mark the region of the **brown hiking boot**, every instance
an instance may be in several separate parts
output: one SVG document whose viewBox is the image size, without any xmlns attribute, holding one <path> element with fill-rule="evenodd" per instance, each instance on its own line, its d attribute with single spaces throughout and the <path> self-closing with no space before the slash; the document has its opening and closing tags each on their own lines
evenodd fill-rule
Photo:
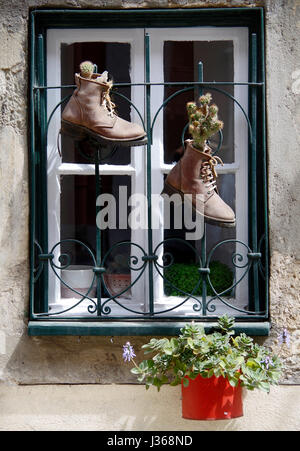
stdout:
<svg viewBox="0 0 300 451">
<path fill-rule="evenodd" d="M 77 87 L 63 111 L 61 125 L 61 132 L 82 137 L 88 135 L 99 141 L 104 140 L 104 142 L 123 142 L 139 140 L 145 137 L 146 133 L 140 125 L 129 122 L 117 116 L 114 110 L 114 105 L 110 99 L 109 92 L 113 83 L 107 80 L 107 71 L 102 74 L 93 73 L 88 78 L 84 77 L 80 74 L 75 73 L 75 80 Z"/>
<path fill-rule="evenodd" d="M 206 145 L 203 152 L 195 148 L 192 140 L 186 140 L 186 148 L 183 156 L 170 172 L 165 181 L 165 185 L 162 194 L 165 193 L 170 196 L 175 193 L 179 194 L 184 201 L 184 195 L 189 194 L 191 195 L 193 209 L 198 214 L 204 216 L 205 222 L 224 227 L 235 227 L 235 215 L 233 211 L 221 198 L 218 193 L 216 185 L 216 176 L 215 165 L 219 163 L 223 164 L 220 158 L 212 155 L 211 149 Z"/>
</svg>

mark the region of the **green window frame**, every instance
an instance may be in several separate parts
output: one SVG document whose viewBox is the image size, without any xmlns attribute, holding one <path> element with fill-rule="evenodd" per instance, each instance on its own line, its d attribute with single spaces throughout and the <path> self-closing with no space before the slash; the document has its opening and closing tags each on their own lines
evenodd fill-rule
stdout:
<svg viewBox="0 0 300 451">
<path fill-rule="evenodd" d="M 71 29 L 76 28 L 144 28 L 191 27 L 247 27 L 249 38 L 249 79 L 240 83 L 249 86 L 248 112 L 244 112 L 249 129 L 248 150 L 248 201 L 249 231 L 246 269 L 249 280 L 249 293 L 251 302 L 249 314 L 243 315 L 236 314 L 236 331 L 244 331 L 253 335 L 268 335 L 270 327 L 269 317 L 268 254 L 267 176 L 265 89 L 264 27 L 264 9 L 259 7 L 251 8 L 235 8 L 165 9 L 150 10 L 144 9 L 119 10 L 32 10 L 30 18 L 30 204 L 30 315 L 28 329 L 29 335 L 175 335 L 185 323 L 185 318 L 170 315 L 164 318 L 155 317 L 152 284 L 157 257 L 152 241 L 151 218 L 149 223 L 148 246 L 147 251 L 143 251 L 143 264 L 144 276 L 149 278 L 149 311 L 142 317 L 111 318 L 101 314 L 101 306 L 97 306 L 99 315 L 92 318 L 69 318 L 49 315 L 48 306 L 48 276 L 51 269 L 53 255 L 48 248 L 47 217 L 47 156 L 45 151 L 47 143 L 47 90 L 54 88 L 46 85 L 46 42 L 47 30 L 51 28 Z M 146 117 L 145 123 L 148 141 L 146 152 L 147 168 L 147 197 L 151 209 L 151 128 L 156 118 L 151 117 L 150 107 L 152 86 L 150 77 L 149 38 L 145 37 L 146 71 L 145 89 Z M 214 328 L 216 317 L 205 315 L 205 299 L 209 272 L 204 237 L 201 244 L 201 264 L 198 269 L 202 282 L 204 300 L 202 304 L 202 313 L 199 317 L 187 318 L 202 321 L 207 329 Z M 192 83 L 183 83 L 179 88 L 190 89 L 192 84 L 201 91 L 205 88 L 220 89 L 218 83 L 204 80 L 200 64 L 198 80 Z M 96 258 L 94 268 L 96 280 L 100 285 L 102 275 L 105 270 L 101 265 L 101 259 Z M 239 255 L 235 255 L 235 259 L 239 260 Z"/>
</svg>

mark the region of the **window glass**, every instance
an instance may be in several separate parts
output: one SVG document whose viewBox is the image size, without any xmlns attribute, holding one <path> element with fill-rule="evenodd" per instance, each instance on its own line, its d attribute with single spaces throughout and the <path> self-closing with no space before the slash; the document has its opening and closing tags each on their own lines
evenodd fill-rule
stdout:
<svg viewBox="0 0 300 451">
<path fill-rule="evenodd" d="M 131 232 L 124 219 L 127 212 L 122 210 L 119 200 L 119 190 L 122 189 L 121 200 L 127 204 L 131 191 L 131 181 L 129 176 L 101 176 L 101 182 L 102 192 L 106 194 L 97 204 L 101 204 L 96 213 L 96 201 L 95 180 L 94 176 L 70 175 L 61 177 L 61 245 L 59 250 L 63 260 L 72 266 L 72 271 L 79 270 L 85 267 L 94 267 L 93 255 L 96 259 L 100 250 L 101 261 L 108 252 L 110 252 L 105 261 L 108 274 L 116 274 L 119 285 L 122 279 L 130 286 L 130 243 Z M 115 293 L 113 280 L 114 276 L 108 275 L 108 287 Z M 97 232 L 101 239 L 101 248 L 97 250 Z M 118 242 L 125 242 L 111 251 Z M 97 217 L 97 213 L 102 215 Z M 103 294 L 110 295 L 107 292 Z"/>
<path fill-rule="evenodd" d="M 165 41 L 163 50 L 164 54 L 164 82 L 192 82 L 198 80 L 198 62 L 203 62 L 203 81 L 231 82 L 234 78 L 233 49 L 233 41 Z M 179 160 L 183 152 L 182 145 L 182 134 L 187 122 L 186 103 L 199 97 L 197 88 L 195 90 L 182 93 L 169 102 L 164 110 L 164 159 L 165 163 L 171 163 Z M 222 151 L 220 155 L 225 163 L 231 163 L 234 159 L 234 111 L 232 102 L 219 92 L 205 87 L 204 92 L 210 91 L 213 97 L 213 102 L 217 104 L 219 108 L 219 117 L 227 123 L 223 133 Z M 166 85 L 164 89 L 164 98 L 166 99 L 171 95 L 178 91 L 179 87 Z M 215 148 L 219 143 L 219 136 L 213 138 L 211 145 Z M 226 91 L 233 96 L 233 86 L 226 86 Z M 187 131 L 185 137 L 189 136 Z M 219 87 L 224 89 L 224 85 Z"/>
<path fill-rule="evenodd" d="M 211 82 L 232 82 L 234 78 L 234 46 L 232 40 L 208 41 L 176 40 L 170 41 L 166 40 L 163 45 L 164 65 L 164 82 L 191 82 L 199 79 L 198 68 L 198 63 L 203 62 L 203 80 Z M 202 295 L 202 284 L 199 280 L 199 256 L 202 257 L 202 248 L 204 244 L 200 239 L 187 241 L 185 237 L 188 230 L 184 225 L 184 219 L 181 206 L 172 209 L 170 228 L 164 228 L 164 252 L 174 264 L 164 270 L 165 278 L 173 283 L 164 282 L 164 294 L 170 297 L 175 296 L 186 297 L 186 292 L 192 293 L 198 297 Z M 234 283 L 239 273 L 239 269 L 235 267 L 231 256 L 236 252 L 236 228 L 225 228 L 214 225 L 206 224 L 205 236 L 206 256 L 213 250 L 210 266 L 212 284 L 218 293 L 225 292 L 225 296 L 230 297 L 234 296 L 234 290 L 228 290 Z M 164 163 L 170 164 L 178 162 L 184 153 L 183 140 L 191 137 L 188 132 L 187 121 L 186 103 L 199 98 L 199 89 L 195 88 L 177 95 L 167 103 L 164 109 L 163 118 L 164 131 L 163 135 L 164 143 L 163 149 Z M 230 95 L 234 96 L 234 87 L 230 85 L 218 85 L 216 90 L 212 87 L 203 87 L 203 93 L 210 92 L 219 109 L 219 118 L 225 123 L 222 132 L 212 137 L 209 143 L 214 153 L 219 156 L 225 164 L 234 163 L 235 156 L 234 109 L 234 104 L 230 98 L 217 90 L 225 90 Z M 218 174 L 217 183 L 219 196 L 236 212 L 236 181 L 235 172 Z M 182 88 L 178 85 L 172 86 L 164 85 L 164 101 Z M 174 221 L 174 214 L 178 220 L 181 216 L 182 229 L 178 229 Z M 207 295 L 213 296 L 215 291 L 208 285 Z M 176 290 L 172 284 L 182 289 L 182 292 Z M 227 241 L 223 245 L 215 246 L 223 241 Z"/>
</svg>

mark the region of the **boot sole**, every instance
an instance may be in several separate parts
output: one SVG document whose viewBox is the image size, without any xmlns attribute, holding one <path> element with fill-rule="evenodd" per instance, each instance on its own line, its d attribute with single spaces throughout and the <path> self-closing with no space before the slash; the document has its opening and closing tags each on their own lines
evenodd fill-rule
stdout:
<svg viewBox="0 0 300 451">
<path fill-rule="evenodd" d="M 214 225 L 216 225 L 225 228 L 232 228 L 236 226 L 236 221 L 232 222 L 220 221 L 210 217 L 203 215 L 202 215 L 196 210 L 194 206 L 192 206 L 193 211 L 198 215 L 202 217 L 204 217 L 204 221 L 209 224 Z M 179 194 L 181 198 L 183 203 L 184 203 L 184 193 L 181 191 L 173 187 L 167 183 L 165 183 L 161 195 L 166 193 L 169 197 L 170 196 L 174 194 Z"/>
<path fill-rule="evenodd" d="M 132 146 L 139 146 L 147 144 L 147 138 L 144 134 L 131 140 L 127 139 L 111 139 L 103 136 L 83 126 L 71 123 L 62 119 L 61 124 L 61 133 L 65 134 L 77 139 L 82 140 L 87 137 L 92 137 L 97 143 L 106 145 L 111 144 L 116 144 L 127 147 Z"/>
</svg>

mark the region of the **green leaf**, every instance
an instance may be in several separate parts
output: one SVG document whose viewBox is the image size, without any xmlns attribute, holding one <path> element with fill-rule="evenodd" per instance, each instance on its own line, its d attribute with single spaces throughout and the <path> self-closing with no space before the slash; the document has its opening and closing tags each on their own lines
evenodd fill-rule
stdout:
<svg viewBox="0 0 300 451">
<path fill-rule="evenodd" d="M 252 359 L 248 359 L 246 363 L 246 366 L 250 368 L 257 368 L 259 366 L 257 362 L 256 361 Z"/>
<path fill-rule="evenodd" d="M 189 385 L 189 379 L 185 377 L 182 379 L 183 385 L 184 387 L 188 387 Z"/>
<path fill-rule="evenodd" d="M 170 382 L 170 386 L 176 386 L 180 384 L 181 384 L 181 378 L 177 377 L 172 381 Z"/>
<path fill-rule="evenodd" d="M 258 388 L 262 389 L 261 390 L 266 392 L 269 393 L 270 389 L 270 384 L 267 382 L 260 382 Z"/>
<path fill-rule="evenodd" d="M 212 377 L 214 374 L 214 369 L 212 368 L 208 371 L 207 376 L 208 378 Z"/>
<path fill-rule="evenodd" d="M 187 340 L 188 347 L 189 346 L 192 350 L 194 347 L 194 341 L 190 336 Z"/>
<path fill-rule="evenodd" d="M 239 378 L 232 377 L 228 377 L 229 382 L 231 386 L 235 387 L 237 386 L 239 382 Z"/>
</svg>

